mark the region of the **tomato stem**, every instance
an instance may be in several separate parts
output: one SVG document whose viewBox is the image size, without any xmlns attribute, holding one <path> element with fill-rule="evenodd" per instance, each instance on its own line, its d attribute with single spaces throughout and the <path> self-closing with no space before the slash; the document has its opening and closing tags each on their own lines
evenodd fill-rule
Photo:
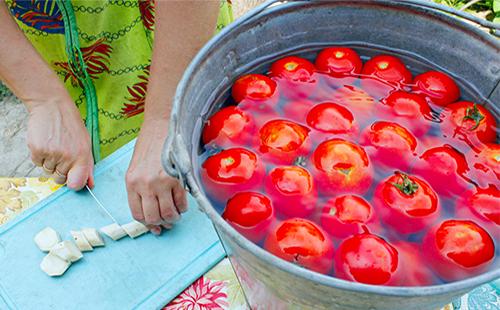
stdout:
<svg viewBox="0 0 500 310">
<path fill-rule="evenodd" d="M 307 162 L 306 157 L 302 156 L 298 156 L 300 157 L 297 157 L 293 163 L 294 166 L 306 167 L 307 166 Z"/>
<path fill-rule="evenodd" d="M 485 117 L 479 110 L 476 103 L 474 103 L 472 108 L 470 107 L 467 108 L 466 111 L 465 115 L 463 119 L 464 121 L 467 120 L 471 120 L 475 122 L 475 125 L 469 130 L 475 130 L 480 124 L 480 123 Z"/>
<path fill-rule="evenodd" d="M 396 182 L 391 183 L 392 185 L 396 187 L 399 191 L 408 196 L 412 195 L 416 193 L 419 187 L 417 183 L 413 181 L 405 174 L 401 172 L 396 172 L 396 174 L 402 177 L 402 183 Z"/>
</svg>

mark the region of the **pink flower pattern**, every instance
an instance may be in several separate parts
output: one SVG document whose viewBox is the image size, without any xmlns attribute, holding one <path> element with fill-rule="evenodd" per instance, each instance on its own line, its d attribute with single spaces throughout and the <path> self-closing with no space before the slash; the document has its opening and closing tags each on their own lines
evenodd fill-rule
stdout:
<svg viewBox="0 0 500 310">
<path fill-rule="evenodd" d="M 227 300 L 228 298 L 227 294 L 222 291 L 225 286 L 224 281 L 214 281 L 202 276 L 174 300 L 162 309 L 165 310 L 223 310 L 228 308 L 229 304 Z"/>
</svg>

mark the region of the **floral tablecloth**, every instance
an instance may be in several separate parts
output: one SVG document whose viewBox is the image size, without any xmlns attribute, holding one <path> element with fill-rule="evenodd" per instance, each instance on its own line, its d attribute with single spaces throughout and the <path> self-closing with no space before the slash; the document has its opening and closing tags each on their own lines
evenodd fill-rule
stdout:
<svg viewBox="0 0 500 310">
<path fill-rule="evenodd" d="M 175 299 L 165 306 L 163 310 L 206 310 L 233 309 L 237 310 L 250 309 L 247 305 L 241 288 L 234 272 L 228 259 L 226 258 L 196 281 Z M 5 223 L 24 210 L 32 206 L 49 195 L 60 187 L 52 179 L 41 177 L 39 178 L 0 178 L 0 225 Z M 443 308 L 443 310 L 500 310 L 500 280 L 490 283 L 480 287 Z"/>
</svg>

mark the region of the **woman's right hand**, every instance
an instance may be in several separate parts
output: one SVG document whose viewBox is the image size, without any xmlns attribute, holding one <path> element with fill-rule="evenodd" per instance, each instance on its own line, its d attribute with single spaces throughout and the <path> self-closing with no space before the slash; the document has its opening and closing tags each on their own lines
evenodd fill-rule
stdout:
<svg viewBox="0 0 500 310">
<path fill-rule="evenodd" d="M 63 94 L 60 99 L 55 96 L 49 99 L 29 103 L 29 114 L 27 139 L 32 159 L 35 165 L 42 167 L 46 173 L 54 175 L 56 182 L 62 184 L 66 183 L 69 188 L 80 191 L 86 184 L 93 188 L 93 160 L 90 137 L 85 127 L 78 110 L 68 94 Z"/>
</svg>

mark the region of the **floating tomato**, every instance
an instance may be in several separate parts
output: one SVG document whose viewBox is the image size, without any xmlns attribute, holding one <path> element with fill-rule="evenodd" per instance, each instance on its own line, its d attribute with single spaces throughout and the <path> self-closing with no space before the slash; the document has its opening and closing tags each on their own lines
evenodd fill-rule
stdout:
<svg viewBox="0 0 500 310">
<path fill-rule="evenodd" d="M 251 151 L 243 148 L 231 148 L 220 152 L 207 158 L 202 165 L 201 175 L 203 183 L 209 195 L 216 200 L 225 203 L 227 199 L 231 197 L 238 192 L 257 189 L 261 187 L 265 171 L 264 167 L 257 155 Z"/>
<path fill-rule="evenodd" d="M 468 188 L 470 186 L 466 175 L 469 169 L 465 156 L 456 149 L 449 145 L 444 145 L 429 149 L 420 156 L 420 159 L 414 168 L 414 172 L 424 178 L 432 187 L 437 192 L 445 196 L 449 196 L 454 194 L 458 195 Z"/>
<path fill-rule="evenodd" d="M 357 144 L 341 139 L 332 139 L 321 143 L 314 152 L 312 160 L 316 172 L 315 174 L 319 190 L 326 195 L 346 193 L 365 193 L 369 188 L 372 181 L 372 168 L 368 156 L 363 148 Z"/>
<path fill-rule="evenodd" d="M 321 225 L 325 231 L 329 233 L 332 236 L 338 238 L 345 238 L 357 234 L 370 231 L 371 233 L 378 232 L 380 228 L 376 219 L 375 212 L 370 204 L 365 199 L 360 196 L 348 194 L 350 195 L 343 195 L 329 200 L 323 207 L 321 217 Z"/>
<path fill-rule="evenodd" d="M 349 137 L 355 137 L 358 130 L 353 114 L 345 107 L 332 102 L 325 102 L 314 106 L 307 115 L 306 119 L 308 126 L 320 132 L 335 135 L 341 135 Z"/>
<path fill-rule="evenodd" d="M 411 83 L 412 79 L 412 75 L 411 73 L 400 59 L 394 56 L 388 55 L 378 55 L 373 57 L 364 64 L 362 72 L 363 76 L 361 81 L 363 89 L 376 98 L 384 98 L 392 92 L 400 89 L 405 85 Z"/>
<path fill-rule="evenodd" d="M 396 173 L 380 183 L 377 187 L 374 194 L 374 205 L 377 212 L 382 221 L 388 224 L 389 227 L 399 233 L 404 234 L 419 232 L 433 223 L 439 215 L 440 211 L 440 205 L 438 197 L 431 187 L 424 181 L 417 177 L 399 172 Z"/>
<path fill-rule="evenodd" d="M 342 77 L 348 75 L 355 75 L 360 73 L 363 65 L 361 59 L 357 53 L 353 50 L 348 47 L 331 47 L 323 49 L 318 55 L 315 62 L 316 68 L 320 71 L 328 74 L 335 77 Z"/>
<path fill-rule="evenodd" d="M 313 63 L 303 58 L 295 56 L 289 56 L 278 60 L 271 65 L 269 76 L 276 79 L 281 90 L 282 95 L 288 98 L 299 99 L 307 98 L 315 89 L 318 84 L 314 75 L 316 69 Z"/>
<path fill-rule="evenodd" d="M 486 188 L 491 184 L 497 184 L 500 179 L 500 144 L 490 144 L 482 145 L 478 154 L 474 150 L 469 151 L 467 159 L 470 161 L 473 167 L 474 181 L 476 181 L 480 187 Z"/>
<path fill-rule="evenodd" d="M 430 231 L 423 240 L 423 250 L 427 255 L 428 259 L 427 261 L 436 273 L 445 281 L 452 281 L 469 277 L 476 275 L 486 270 L 487 266 L 492 262 L 495 252 L 495 245 L 490 235 L 481 227 L 472 221 L 466 220 L 446 220 Z"/>
<path fill-rule="evenodd" d="M 500 191 L 495 185 L 490 185 L 490 187 L 483 189 L 479 188 L 470 190 L 462 194 L 457 200 L 455 210 L 458 217 L 466 219 L 473 219 L 491 232 L 494 232 L 500 236 Z"/>
<path fill-rule="evenodd" d="M 419 137 L 422 136 L 428 132 L 431 125 L 431 110 L 426 100 L 421 95 L 410 93 L 403 91 L 397 91 L 392 93 L 381 101 L 385 105 L 386 109 L 378 108 L 379 116 L 400 124 L 409 129 L 414 135 Z"/>
<path fill-rule="evenodd" d="M 238 103 L 245 99 L 256 101 L 268 100 L 273 99 L 277 100 L 277 85 L 275 81 L 264 75 L 258 74 L 247 74 L 237 79 L 233 85 L 232 91 L 232 95 L 235 101 Z"/>
<path fill-rule="evenodd" d="M 223 212 L 222 217 L 244 236 L 254 242 L 258 242 L 264 238 L 267 234 L 270 226 L 274 219 L 274 210 L 271 200 L 265 195 L 255 192 L 240 192 L 229 199 Z"/>
<path fill-rule="evenodd" d="M 288 217 L 307 217 L 314 211 L 316 204 L 317 194 L 313 178 L 307 169 L 297 166 L 279 166 L 270 171 L 266 177 L 265 184 L 266 192 L 273 200 L 276 211 Z"/>
<path fill-rule="evenodd" d="M 493 143 L 496 139 L 496 122 L 494 117 L 484 106 L 468 101 L 462 101 L 447 105 L 443 113 L 443 122 L 441 126 L 443 132 L 446 136 L 464 141 L 471 146 L 476 146 L 482 143 Z"/>
<path fill-rule="evenodd" d="M 305 219 L 299 218 L 292 218 L 281 223 L 268 237 L 265 243 L 266 250 L 275 255 L 285 260 L 318 272 L 327 274 L 332 270 L 334 250 L 332 243 L 326 233 L 314 223 Z"/>
<path fill-rule="evenodd" d="M 308 154 L 310 150 L 310 144 L 309 133 L 310 129 L 297 123 L 286 120 L 273 120 L 266 123 L 259 131 L 260 143 L 260 150 L 264 155 L 265 159 L 271 162 L 282 164 L 293 164 L 295 160 L 301 156 L 304 156 Z"/>
<path fill-rule="evenodd" d="M 460 90 L 455 82 L 451 77 L 444 73 L 436 71 L 429 71 L 416 76 L 414 79 L 413 91 L 427 97 L 432 103 L 443 107 L 457 100 L 460 96 Z"/>
<path fill-rule="evenodd" d="M 336 276 L 348 280 L 368 284 L 382 285 L 391 282 L 398 267 L 398 252 L 392 245 L 380 237 L 369 233 L 364 233 L 353 236 L 343 241 L 340 245 L 336 252 L 335 259 L 335 271 Z"/>
<path fill-rule="evenodd" d="M 387 167 L 405 170 L 409 168 L 410 163 L 413 162 L 414 153 L 417 147 L 417 141 L 413 134 L 404 127 L 396 123 L 383 121 L 379 121 L 372 124 L 365 132 L 363 136 L 362 143 L 366 148 L 372 160 L 376 163 Z"/>
<path fill-rule="evenodd" d="M 374 110 L 377 104 L 376 100 L 365 91 L 361 89 L 351 85 L 346 85 L 336 90 L 332 95 L 330 100 L 336 103 L 344 106 L 350 110 L 356 117 L 356 122 L 361 126 L 362 126 L 369 122 L 373 117 Z"/>
<path fill-rule="evenodd" d="M 204 127 L 202 135 L 203 143 L 206 144 L 214 144 L 220 147 L 243 146 L 250 144 L 255 138 L 256 130 L 255 125 L 252 118 L 235 106 L 231 106 L 222 109 L 217 112 L 208 119 Z"/>
</svg>

